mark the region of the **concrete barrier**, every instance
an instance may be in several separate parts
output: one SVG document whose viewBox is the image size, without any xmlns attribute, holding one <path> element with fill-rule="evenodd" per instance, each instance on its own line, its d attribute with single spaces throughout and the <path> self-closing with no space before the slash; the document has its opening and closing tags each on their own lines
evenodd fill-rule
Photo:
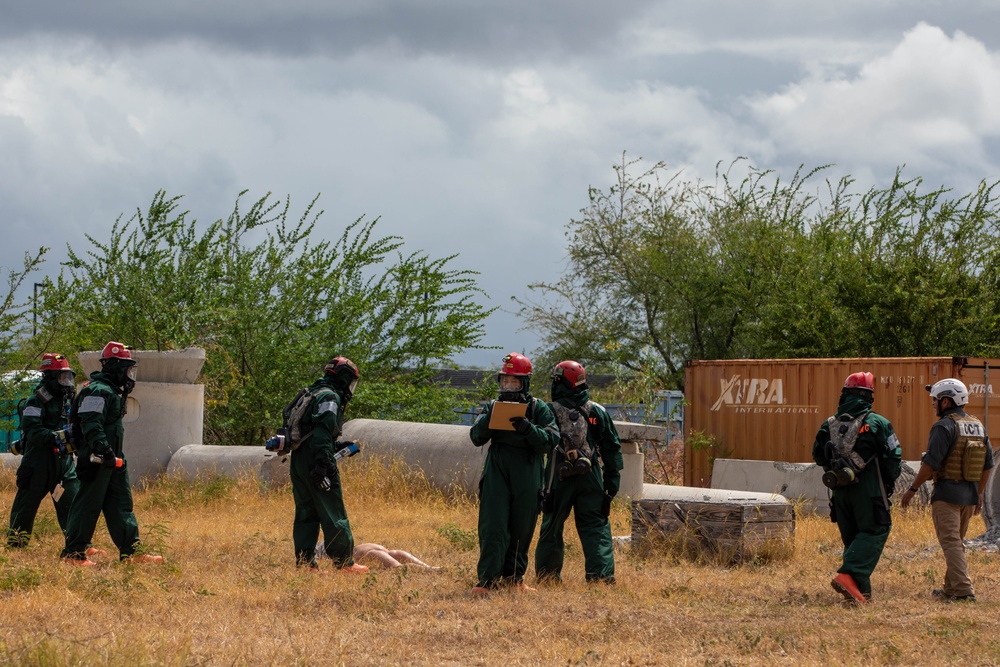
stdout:
<svg viewBox="0 0 1000 667">
<path fill-rule="evenodd" d="M 795 463 L 725 459 L 715 459 L 712 476 L 712 489 L 725 489 L 780 494 L 793 501 L 801 502 L 803 510 L 825 514 L 829 512 L 828 489 L 822 483 L 822 470 L 814 463 Z M 895 497 L 898 498 L 902 491 L 910 486 L 920 462 L 904 462 L 903 471 L 896 485 Z M 921 491 L 920 502 L 929 502 L 930 484 L 925 484 Z"/>
<path fill-rule="evenodd" d="M 286 456 L 278 456 L 268 451 L 262 446 L 233 446 L 199 445 L 192 444 L 179 448 L 171 458 L 166 470 L 166 475 L 190 481 L 217 475 L 233 478 L 239 478 L 249 475 L 254 476 L 259 482 L 271 486 L 282 486 L 290 483 L 289 466 Z"/>
<path fill-rule="evenodd" d="M 677 486 L 650 484 L 643 484 L 642 499 L 647 500 L 672 500 L 689 502 L 724 503 L 728 502 L 745 504 L 760 503 L 788 502 L 787 498 L 781 494 L 740 490 Z"/>
<path fill-rule="evenodd" d="M 341 439 L 357 441 L 361 447 L 361 455 L 376 455 L 399 460 L 424 474 L 433 485 L 444 490 L 458 489 L 475 494 L 489 445 L 475 448 L 469 437 L 469 427 L 461 425 L 431 424 L 364 419 L 353 419 L 345 423 Z M 189 480 L 208 473 L 235 476 L 251 472 L 267 483 L 280 484 L 288 482 L 288 465 L 259 446 L 246 447 L 187 445 L 177 450 L 166 467 L 167 473 Z M 643 456 L 639 442 L 664 434 L 666 429 L 625 423 L 615 423 L 623 442 L 624 466 L 620 495 L 625 498 L 639 498 L 643 492 Z"/>
<path fill-rule="evenodd" d="M 614 425 L 622 445 L 622 454 L 624 467 L 621 473 L 621 481 L 619 495 L 624 498 L 635 499 L 641 498 L 643 494 L 645 453 L 643 446 L 646 441 L 663 442 L 668 436 L 667 428 L 663 427 L 616 421 Z"/>
<path fill-rule="evenodd" d="M 16 456 L 8 452 L 0 453 L 0 464 L 9 469 L 16 470 L 20 464 L 22 457 L 20 456 Z"/>
<path fill-rule="evenodd" d="M 344 423 L 341 439 L 355 441 L 361 446 L 361 455 L 377 455 L 389 458 L 397 458 L 407 465 L 422 472 L 433 485 L 444 490 L 455 488 L 471 493 L 476 493 L 488 446 L 475 447 L 470 440 L 468 426 L 460 425 L 418 423 L 365 419 L 352 419 Z"/>
</svg>

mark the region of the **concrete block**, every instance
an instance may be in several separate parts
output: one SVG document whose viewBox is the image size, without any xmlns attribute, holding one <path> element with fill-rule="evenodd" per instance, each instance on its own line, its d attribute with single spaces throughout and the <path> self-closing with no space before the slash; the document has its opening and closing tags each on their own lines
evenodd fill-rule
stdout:
<svg viewBox="0 0 1000 667">
<path fill-rule="evenodd" d="M 825 514 L 829 513 L 828 488 L 821 483 L 822 471 L 815 463 L 791 463 L 771 461 L 759 461 L 728 459 L 716 459 L 713 466 L 712 489 L 726 489 L 780 494 L 794 501 L 802 502 L 802 510 Z M 915 470 L 919 468 L 919 462 L 904 462 L 904 470 L 896 486 L 897 492 L 894 497 L 898 498 L 902 489 L 908 488 L 914 477 Z M 922 489 L 922 500 L 926 501 L 929 496 L 929 489 Z"/>
<path fill-rule="evenodd" d="M 180 350 L 157 351 L 153 350 L 132 350 L 132 356 L 136 361 L 136 382 L 157 382 L 180 384 L 194 384 L 205 362 L 206 354 L 204 348 L 187 348 Z M 100 351 L 87 351 L 78 353 L 78 359 L 87 377 L 92 372 L 100 370 Z"/>
<path fill-rule="evenodd" d="M 125 428 L 124 449 L 130 472 L 130 478 L 133 483 L 145 482 L 166 471 L 173 454 L 186 445 L 202 443 L 203 433 L 204 385 L 157 382 L 137 382 L 134 390 L 129 397 L 128 410 L 123 420 Z"/>
<path fill-rule="evenodd" d="M 668 433 L 667 429 L 663 427 L 630 422 L 618 421 L 613 421 L 621 441 L 634 441 L 641 442 L 650 440 L 655 441 L 662 441 L 666 440 Z"/>
</svg>

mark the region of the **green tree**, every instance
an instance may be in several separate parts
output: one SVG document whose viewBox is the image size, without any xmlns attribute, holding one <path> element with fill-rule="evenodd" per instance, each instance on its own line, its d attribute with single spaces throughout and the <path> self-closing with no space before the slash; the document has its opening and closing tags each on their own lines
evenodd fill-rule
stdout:
<svg viewBox="0 0 1000 667">
<path fill-rule="evenodd" d="M 297 220 L 290 217 L 290 202 L 263 196 L 244 210 L 242 192 L 229 216 L 203 227 L 178 207 L 180 198 L 158 192 L 148 208 L 114 224 L 106 240 L 87 236 L 91 246 L 83 253 L 70 248 L 64 272 L 44 291 L 45 328 L 65 350 L 98 349 L 111 337 L 141 349 L 165 350 L 199 345 L 208 351 L 203 376 L 206 388 L 205 441 L 218 444 L 256 443 L 277 424 L 281 409 L 299 387 L 317 377 L 331 354 L 348 356 L 357 362 L 363 375 L 351 416 L 386 412 L 379 401 L 365 398 L 368 391 L 380 397 L 393 394 L 386 386 L 398 386 L 397 408 L 409 417 L 436 421 L 453 415 L 443 408 L 447 391 L 426 393 L 426 373 L 401 373 L 402 369 L 449 363 L 454 352 L 479 345 L 488 311 L 477 303 L 476 273 L 449 268 L 454 256 L 436 259 L 419 252 L 404 254 L 402 238 L 375 236 L 376 220 L 356 219 L 333 241 L 315 239 L 321 214 L 314 199 Z"/>
<path fill-rule="evenodd" d="M 981 183 L 974 193 L 956 196 L 944 188 L 926 190 L 921 179 L 904 179 L 898 170 L 890 186 L 856 193 L 850 176 L 812 192 L 810 184 L 825 168 L 796 171 L 786 184 L 774 173 L 737 160 L 710 185 L 669 173 L 662 162 L 642 171 L 625 157 L 614 167 L 615 181 L 606 191 L 590 187 L 588 206 L 567 227 L 569 266 L 557 283 L 532 285 L 536 299 L 520 303 L 522 317 L 543 336 L 542 358 L 575 358 L 602 371 L 622 368 L 655 375 L 665 387 L 682 387 L 685 359 L 887 356 L 996 355 L 1000 237 L 996 184 Z"/>
<path fill-rule="evenodd" d="M 0 430 L 12 429 L 16 420 L 12 407 L 23 396 L 26 389 L 30 390 L 30 384 L 26 386 L 22 379 L 24 375 L 16 371 L 31 369 L 40 354 L 31 342 L 33 315 L 36 311 L 33 293 L 30 299 L 21 296 L 29 285 L 28 278 L 43 264 L 48 248 L 42 247 L 35 253 L 25 253 L 21 267 L 14 269 L 0 268 L 0 273 L 4 273 L 6 278 L 6 290 L 0 290 L 0 359 L 2 363 L 0 381 Z"/>
</svg>

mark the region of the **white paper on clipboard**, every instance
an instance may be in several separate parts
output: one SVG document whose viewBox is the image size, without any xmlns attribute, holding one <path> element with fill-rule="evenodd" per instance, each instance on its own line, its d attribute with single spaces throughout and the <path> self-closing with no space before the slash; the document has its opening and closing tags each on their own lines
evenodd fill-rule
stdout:
<svg viewBox="0 0 1000 667">
<path fill-rule="evenodd" d="M 509 420 L 514 417 L 524 417 L 527 409 L 527 403 L 522 403 L 495 401 L 493 405 L 489 424 L 489 428 L 495 430 L 504 430 L 511 431 L 515 430 L 514 425 Z"/>
</svg>

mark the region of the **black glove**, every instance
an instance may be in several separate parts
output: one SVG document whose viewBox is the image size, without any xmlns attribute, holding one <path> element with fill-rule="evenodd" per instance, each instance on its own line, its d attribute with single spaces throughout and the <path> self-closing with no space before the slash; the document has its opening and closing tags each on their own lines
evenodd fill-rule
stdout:
<svg viewBox="0 0 1000 667">
<path fill-rule="evenodd" d="M 527 433 L 531 430 L 532 424 L 527 418 L 521 417 L 511 417 L 510 420 L 516 432 L 523 435 Z"/>
<path fill-rule="evenodd" d="M 324 491 L 329 491 L 332 486 L 330 478 L 328 474 L 328 468 L 326 462 L 317 462 L 310 472 L 310 479 L 317 490 Z"/>
<path fill-rule="evenodd" d="M 117 458 L 115 452 L 111 447 L 106 445 L 103 449 L 97 452 L 97 455 L 102 458 L 101 465 L 106 468 L 115 468 L 116 466 Z"/>
<path fill-rule="evenodd" d="M 610 512 L 612 503 L 612 496 L 605 494 L 602 501 L 601 512 L 604 517 L 607 518 L 610 516 Z"/>
</svg>

